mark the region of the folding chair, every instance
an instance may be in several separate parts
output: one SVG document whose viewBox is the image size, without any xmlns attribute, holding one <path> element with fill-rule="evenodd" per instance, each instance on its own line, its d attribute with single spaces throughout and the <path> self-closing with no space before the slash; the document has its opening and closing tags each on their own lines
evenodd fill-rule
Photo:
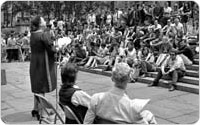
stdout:
<svg viewBox="0 0 200 125">
<path fill-rule="evenodd" d="M 51 103 L 44 97 L 38 94 L 35 94 L 35 96 L 37 100 L 39 103 L 40 106 L 41 104 L 41 108 L 44 109 L 44 110 L 47 114 L 49 116 L 52 114 L 46 109 L 50 109 L 55 113 L 54 124 L 56 124 L 57 118 L 58 116 L 58 119 L 62 122 L 60 123 L 64 124 L 64 122 L 60 115 Z M 42 122 L 42 121 L 48 124 L 52 124 L 51 123 L 50 121 L 46 119 L 41 117 L 41 114 L 40 117 L 39 124 L 43 123 Z"/>
<path fill-rule="evenodd" d="M 94 120 L 93 124 L 148 124 L 148 122 L 147 122 L 143 119 L 140 120 L 136 122 L 132 123 L 131 123 L 124 121 L 114 121 L 102 118 L 103 117 L 96 116 Z"/>
<path fill-rule="evenodd" d="M 64 112 L 65 113 L 65 117 L 71 120 L 75 120 L 78 124 L 81 124 L 80 120 L 78 118 L 75 114 L 71 109 L 69 106 L 65 105 L 64 105 L 59 102 L 59 104 L 61 108 Z"/>
<path fill-rule="evenodd" d="M 106 119 L 104 119 L 98 116 L 96 116 L 94 120 L 93 124 L 120 124 L 116 122 L 115 121 L 111 121 Z"/>
</svg>

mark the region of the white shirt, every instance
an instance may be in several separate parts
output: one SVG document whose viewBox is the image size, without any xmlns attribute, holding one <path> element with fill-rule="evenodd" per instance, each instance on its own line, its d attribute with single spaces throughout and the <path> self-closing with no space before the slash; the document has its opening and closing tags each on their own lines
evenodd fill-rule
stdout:
<svg viewBox="0 0 200 125">
<path fill-rule="evenodd" d="M 112 17 L 110 13 L 109 15 L 108 13 L 106 22 L 109 24 L 111 23 L 112 19 Z"/>
<path fill-rule="evenodd" d="M 87 112 L 84 120 L 84 124 L 92 124 L 96 116 L 98 116 L 105 119 L 115 121 L 122 122 L 122 121 L 130 123 L 134 123 L 142 119 L 140 114 L 145 105 L 151 100 L 149 99 L 131 99 L 125 94 L 125 90 L 120 89 L 115 87 L 113 87 L 110 91 L 103 93 L 99 93 L 95 94 L 92 96 L 90 106 Z"/>
<path fill-rule="evenodd" d="M 63 28 L 64 22 L 61 20 L 57 22 L 59 23 L 57 24 L 60 29 L 62 30 Z"/>
<path fill-rule="evenodd" d="M 92 21 L 92 16 L 93 15 L 89 14 L 87 16 L 87 23 L 91 23 Z"/>
<path fill-rule="evenodd" d="M 54 28 L 54 24 L 52 23 L 56 20 L 50 20 L 49 24 L 50 22 L 51 26 L 52 30 Z"/>
<path fill-rule="evenodd" d="M 130 58 L 134 59 L 134 61 L 137 57 L 136 49 L 134 47 L 132 51 L 128 51 L 128 48 L 127 51 L 127 57 Z"/>
<path fill-rule="evenodd" d="M 166 66 L 168 65 L 171 71 L 175 70 L 176 69 L 180 69 L 184 71 L 186 70 L 184 63 L 181 57 L 182 56 L 176 55 L 176 59 L 174 60 L 172 60 L 170 56 L 168 57 L 163 65 Z"/>
<path fill-rule="evenodd" d="M 170 7 L 166 7 L 168 8 L 164 7 L 164 13 L 169 14 L 172 12 L 172 8 Z"/>
<path fill-rule="evenodd" d="M 107 47 L 103 48 L 101 48 L 101 51 L 99 53 L 100 55 L 105 56 L 107 55 L 109 51 Z"/>
<path fill-rule="evenodd" d="M 17 45 L 16 44 L 16 39 L 14 38 L 8 38 L 7 46 L 10 47 Z"/>
<path fill-rule="evenodd" d="M 176 26 L 176 24 L 172 24 L 172 25 L 174 28 L 176 32 L 180 32 L 184 33 L 184 31 L 183 24 L 179 22 Z"/>
<path fill-rule="evenodd" d="M 155 25 L 154 25 L 151 27 L 155 30 L 160 29 L 163 27 L 159 24 Z"/>
<path fill-rule="evenodd" d="M 91 16 L 91 22 L 97 23 L 96 22 L 96 16 L 97 15 L 93 14 Z"/>
<path fill-rule="evenodd" d="M 125 49 L 121 47 L 119 49 L 119 56 L 125 56 L 125 50 L 124 52 Z"/>
<path fill-rule="evenodd" d="M 167 25 L 169 24 L 165 25 L 162 29 L 162 31 L 166 31 L 168 33 L 172 28 L 173 24 Z"/>
<path fill-rule="evenodd" d="M 76 90 L 72 96 L 71 100 L 72 104 L 76 106 L 81 105 L 87 107 L 89 107 L 90 99 L 91 101 L 91 96 L 89 95 L 85 92 L 81 90 L 77 91 Z M 73 86 L 77 88 L 79 87 L 75 86 Z"/>
<path fill-rule="evenodd" d="M 4 47 L 6 46 L 6 42 L 5 39 L 1 38 L 1 46 Z"/>
<path fill-rule="evenodd" d="M 118 16 L 117 18 L 119 19 L 119 17 L 120 19 L 123 13 L 121 10 L 118 10 L 117 15 L 118 13 L 117 17 Z"/>
<path fill-rule="evenodd" d="M 154 53 L 148 53 L 147 57 L 146 57 L 145 61 L 153 63 L 155 59 L 154 55 L 152 54 Z"/>
<path fill-rule="evenodd" d="M 116 12 L 113 16 L 113 21 L 116 22 L 118 21 L 118 14 Z"/>
</svg>

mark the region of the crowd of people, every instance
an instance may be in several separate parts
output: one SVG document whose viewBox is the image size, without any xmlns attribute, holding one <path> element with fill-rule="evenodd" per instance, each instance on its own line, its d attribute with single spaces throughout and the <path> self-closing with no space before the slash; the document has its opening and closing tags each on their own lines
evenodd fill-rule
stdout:
<svg viewBox="0 0 200 125">
<path fill-rule="evenodd" d="M 114 12 L 108 11 L 102 11 L 101 17 L 97 12 L 90 11 L 85 21 L 77 18 L 71 18 L 71 25 L 62 21 L 60 20 L 50 20 L 48 25 L 49 29 L 53 33 L 52 36 L 58 36 L 53 39 L 61 39 L 65 37 L 71 39 L 71 43 L 62 47 L 59 60 L 61 61 L 61 65 L 67 62 L 75 63 L 79 66 L 83 66 L 86 68 L 94 68 L 99 66 L 97 65 L 106 65 L 104 71 L 108 71 L 112 69 L 113 66 L 120 62 L 126 62 L 132 69 L 131 78 L 132 82 L 136 81 L 138 76 L 144 77 L 148 75 L 148 72 L 159 72 L 159 69 L 165 66 L 168 68 L 173 68 L 167 72 L 162 71 L 162 74 L 172 74 L 173 83 L 170 88 L 170 90 L 174 90 L 177 79 L 177 72 L 173 72 L 181 67 L 183 74 L 178 76 L 183 77 L 185 70 L 185 65 L 192 65 L 194 62 L 193 55 L 199 52 L 189 46 L 192 45 L 198 45 L 199 34 L 193 35 L 189 34 L 187 27 L 192 12 L 188 2 L 184 2 L 183 6 L 180 8 L 176 2 L 173 8 L 169 6 L 168 2 L 165 2 L 164 7 L 160 6 L 159 2 L 155 2 L 156 5 L 148 6 L 144 4 L 133 5 L 128 11 L 116 8 Z M 171 50 L 175 55 L 174 59 L 170 54 Z M 153 86 L 158 84 L 149 84 Z M 102 14 L 106 14 L 106 16 L 102 16 Z M 172 61 L 168 64 L 170 59 Z M 159 81 L 155 79 L 156 83 Z M 173 62 L 179 62 L 176 64 Z"/>
<path fill-rule="evenodd" d="M 31 89 L 33 93 L 41 94 L 43 96 L 47 93 L 56 89 L 57 80 L 55 59 L 61 65 L 61 77 L 62 85 L 59 94 L 59 100 L 63 105 L 67 105 L 74 111 L 81 123 L 94 123 L 101 119 L 105 119 L 111 122 L 124 123 L 148 123 L 157 124 L 154 115 L 149 111 L 143 109 L 149 100 L 130 99 L 125 92 L 128 82 L 135 82 L 138 77 L 144 77 L 148 76 L 148 72 L 159 72 L 153 82 L 149 84 L 149 87 L 158 85 L 159 81 L 163 75 L 168 75 L 172 77 L 172 81 L 170 84 L 169 92 L 176 89 L 176 83 L 179 78 L 183 77 L 186 71 L 186 65 L 192 65 L 194 62 L 194 54 L 198 53 L 198 49 L 191 48 L 191 45 L 199 45 L 199 34 L 191 35 L 188 31 L 188 22 L 193 14 L 192 19 L 197 19 L 193 26 L 194 30 L 198 29 L 198 10 L 198 5 L 194 5 L 192 10 L 189 2 L 183 2 L 182 6 L 176 3 L 172 8 L 166 1 L 163 8 L 158 1 L 150 5 L 143 4 L 134 4 L 131 8 L 127 9 L 116 8 L 114 11 L 98 9 L 94 11 L 90 11 L 85 18 L 79 17 L 74 13 L 65 21 L 60 18 L 48 20 L 46 25 L 44 18 L 37 16 L 31 23 L 31 36 L 29 37 L 28 32 L 18 35 L 10 34 L 10 38 L 6 40 L 2 39 L 1 46 L 9 48 L 15 46 L 20 47 L 20 54 L 24 53 L 31 54 L 30 63 L 30 69 Z M 113 88 L 108 92 L 95 94 L 92 97 L 76 86 L 77 66 L 81 66 L 85 68 L 95 68 L 101 65 L 105 65 L 104 71 L 112 71 L 112 80 L 114 84 Z M 34 98 L 34 107 L 31 113 L 33 117 L 40 118 L 40 110 L 35 95 Z M 18 58 L 18 52 L 11 51 L 10 49 L 3 49 L 7 54 L 7 58 L 9 62 Z M 75 123 L 77 122 L 66 118 L 66 123 Z M 59 40 L 64 40 L 64 44 L 60 45 Z M 26 50 L 24 46 L 30 46 L 31 49 Z"/>
<path fill-rule="evenodd" d="M 61 64 L 68 62 L 75 63 L 80 66 L 84 66 L 86 68 L 94 68 L 100 65 L 106 65 L 104 71 L 111 70 L 114 65 L 120 62 L 126 62 L 133 70 L 130 76 L 133 83 L 138 76 L 145 77 L 149 72 L 156 71 L 165 64 L 165 63 L 170 56 L 170 51 L 175 49 L 177 56 L 181 56 L 184 65 L 189 65 L 193 64 L 193 55 L 197 52 L 189 46 L 192 45 L 198 44 L 199 37 L 198 33 L 194 36 L 190 35 L 187 28 L 189 20 L 194 18 L 197 19 L 198 15 L 198 7 L 195 3 L 192 10 L 191 7 L 191 2 L 183 2 L 182 6 L 179 6 L 178 2 L 172 7 L 169 6 L 169 2 L 164 2 L 164 6 L 161 6 L 159 1 L 154 4 L 149 5 L 147 4 L 136 4 L 127 9 L 117 8 L 112 12 L 108 9 L 104 10 L 98 9 L 89 12 L 85 17 L 76 17 L 75 13 L 65 20 L 60 19 L 53 19 L 49 20 L 46 26 L 46 32 L 48 32 L 55 44 L 58 44 L 59 39 L 66 38 L 70 39 L 67 45 L 61 46 L 57 61 L 61 61 Z M 6 42 L 2 38 L 2 46 L 12 47 L 17 46 L 22 48 L 19 52 L 23 54 L 28 55 L 23 46 L 29 45 L 30 38 L 27 36 L 28 32 L 14 36 L 12 32 Z M 7 49 L 7 56 L 2 56 L 7 58 L 9 62 L 13 59 L 17 59 L 19 58 L 17 50 Z M 196 27 L 192 28 L 196 31 Z M 195 26 L 198 27 L 195 22 Z"/>
<path fill-rule="evenodd" d="M 11 31 L 9 35 L 10 36 L 6 36 L 6 34 L 1 33 L 1 54 L 2 54 L 1 58 L 1 62 L 9 62 L 18 60 L 22 61 L 26 60 L 30 60 L 30 36 L 28 31 L 26 31 L 23 33 L 17 33 L 13 31 Z"/>
</svg>

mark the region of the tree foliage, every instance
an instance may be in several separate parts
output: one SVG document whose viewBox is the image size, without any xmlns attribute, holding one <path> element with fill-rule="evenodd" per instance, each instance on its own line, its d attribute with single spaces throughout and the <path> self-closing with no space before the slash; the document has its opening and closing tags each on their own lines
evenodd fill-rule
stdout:
<svg viewBox="0 0 200 125">
<path fill-rule="evenodd" d="M 109 7 L 113 2 L 105 1 L 6 1 L 6 2 L 2 4 L 1 10 L 4 11 L 7 16 L 5 19 L 8 23 L 10 20 L 8 18 L 9 13 L 11 13 L 12 18 L 15 17 L 18 13 L 21 13 L 21 19 L 25 18 L 24 17 L 25 12 L 31 16 L 29 17 L 36 15 L 41 15 L 50 18 L 50 15 L 53 15 L 54 17 L 61 18 L 63 17 L 63 14 L 69 17 L 74 13 L 75 13 L 76 17 L 80 17 L 84 15 L 92 10 L 94 11 L 99 7 L 105 6 Z M 11 23 L 12 21 L 13 20 L 11 18 Z"/>
</svg>

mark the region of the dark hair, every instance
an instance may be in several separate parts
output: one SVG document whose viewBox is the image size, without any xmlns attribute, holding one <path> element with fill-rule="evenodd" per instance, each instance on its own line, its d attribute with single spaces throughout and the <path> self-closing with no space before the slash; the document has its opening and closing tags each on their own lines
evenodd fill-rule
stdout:
<svg viewBox="0 0 200 125">
<path fill-rule="evenodd" d="M 174 53 L 172 54 L 177 54 L 177 50 L 173 48 L 170 50 L 170 54 L 171 54 Z"/>
<path fill-rule="evenodd" d="M 24 34 L 24 36 L 27 36 L 28 35 L 28 31 L 26 30 Z"/>
<path fill-rule="evenodd" d="M 94 47 L 96 44 L 93 42 L 91 42 L 90 45 L 92 47 Z"/>
<path fill-rule="evenodd" d="M 31 22 L 31 31 L 35 31 L 39 29 L 41 21 L 40 17 L 41 18 L 40 16 L 36 16 L 36 18 L 35 16 Z"/>
<path fill-rule="evenodd" d="M 106 44 L 105 43 L 101 43 L 101 47 L 106 47 Z"/>
<path fill-rule="evenodd" d="M 65 65 L 61 67 L 61 78 L 63 85 L 72 85 L 72 82 L 74 84 L 76 79 L 77 73 L 78 72 L 77 68 L 74 64 L 70 63 L 66 63 Z"/>
<path fill-rule="evenodd" d="M 46 28 L 51 28 L 53 26 L 49 23 L 45 25 L 48 27 Z"/>
<path fill-rule="evenodd" d="M 54 21 L 53 23 L 54 27 L 57 27 L 57 21 Z"/>
</svg>

